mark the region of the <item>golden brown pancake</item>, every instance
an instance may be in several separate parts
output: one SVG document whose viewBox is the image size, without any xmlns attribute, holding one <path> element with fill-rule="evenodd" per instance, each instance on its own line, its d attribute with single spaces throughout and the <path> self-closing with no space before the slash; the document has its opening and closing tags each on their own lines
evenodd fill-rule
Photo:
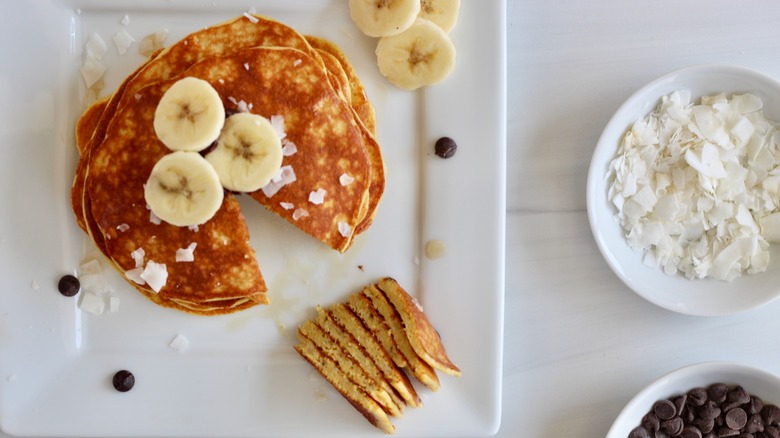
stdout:
<svg viewBox="0 0 780 438">
<path fill-rule="evenodd" d="M 156 302 L 171 307 L 179 307 L 181 300 L 197 304 L 219 300 L 226 310 L 249 303 L 242 300 L 249 299 L 254 304 L 267 302 L 265 286 L 252 248 L 249 244 L 249 232 L 236 199 L 231 196 L 225 198 L 222 206 L 213 218 L 195 229 L 174 226 L 163 222 L 156 224 L 150 221 L 150 212 L 146 206 L 143 186 L 156 162 L 170 151 L 157 139 L 153 125 L 154 111 L 160 98 L 172 82 L 164 82 L 146 87 L 138 92 L 139 97 L 133 105 L 126 105 L 118 111 L 108 129 L 106 139 L 93 153 L 88 183 L 89 197 L 95 221 L 104 238 L 106 253 L 122 273 L 137 267 L 131 252 L 143 248 L 145 261 L 166 264 L 168 277 L 166 283 L 159 292 L 131 283 Z M 194 252 L 195 262 L 176 262 L 176 251 L 187 247 L 193 243 L 197 244 Z"/>
<path fill-rule="evenodd" d="M 106 96 L 92 103 L 82 115 L 79 119 L 76 126 L 76 144 L 80 154 L 84 153 L 88 143 L 92 136 L 102 114 L 108 103 L 110 96 Z"/>
</svg>

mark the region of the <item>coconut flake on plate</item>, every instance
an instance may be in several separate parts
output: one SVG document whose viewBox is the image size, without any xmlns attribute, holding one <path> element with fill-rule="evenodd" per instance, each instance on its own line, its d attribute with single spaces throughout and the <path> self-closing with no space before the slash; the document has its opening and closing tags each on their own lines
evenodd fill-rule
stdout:
<svg viewBox="0 0 780 438">
<path fill-rule="evenodd" d="M 175 338 L 169 343 L 169 347 L 174 350 L 178 352 L 184 352 L 189 346 L 189 339 L 184 336 L 178 333 Z"/>
<path fill-rule="evenodd" d="M 243 14 L 250 22 L 255 23 L 255 24 L 259 22 L 259 20 L 258 18 L 253 16 L 252 14 L 248 12 L 244 12 Z"/>
<path fill-rule="evenodd" d="M 197 246 L 197 242 L 193 242 L 186 248 L 181 248 L 177 249 L 175 257 L 176 262 L 194 262 L 194 251 Z"/>
<path fill-rule="evenodd" d="M 109 313 L 114 313 L 118 312 L 120 304 L 120 298 L 117 296 L 110 296 L 108 300 Z"/>
<path fill-rule="evenodd" d="M 140 278 L 144 280 L 154 292 L 159 292 L 164 285 L 166 284 L 168 275 L 166 264 L 157 263 L 152 260 L 148 261 L 144 270 L 140 275 Z"/>
<path fill-rule="evenodd" d="M 98 60 L 102 59 L 102 56 L 107 52 L 108 48 L 107 44 L 101 36 L 96 32 L 91 34 L 87 41 L 85 45 L 86 49 L 86 56 Z"/>
<path fill-rule="evenodd" d="M 761 99 L 751 94 L 728 96 L 721 94 L 701 97 L 699 104 L 691 102 L 689 91 L 678 91 L 663 97 L 655 110 L 632 125 L 621 139 L 617 156 L 610 162 L 608 199 L 616 208 L 615 220 L 623 227 L 628 245 L 643 252 L 643 263 L 671 275 L 680 272 L 688 278 L 711 277 L 731 282 L 740 275 L 765 271 L 769 263 L 768 241 L 761 233 L 780 238 L 780 215 L 776 220 L 772 215 L 778 213 L 780 179 L 773 176 L 780 158 L 778 124 L 763 117 Z"/>
<path fill-rule="evenodd" d="M 119 54 L 120 55 L 124 55 L 135 40 L 125 29 L 120 29 L 112 38 L 115 45 Z"/>
<path fill-rule="evenodd" d="M 126 13 L 120 21 L 120 25 L 121 23 L 124 27 L 125 26 L 129 25 L 130 21 L 130 18 Z"/>
<path fill-rule="evenodd" d="M 81 310 L 94 315 L 99 315 L 104 313 L 106 304 L 104 298 L 94 293 L 90 292 L 86 292 L 82 294 L 81 301 L 79 307 Z"/>
<path fill-rule="evenodd" d="M 80 69 L 83 79 L 87 88 L 91 88 L 97 84 L 98 84 L 105 74 L 106 68 L 99 60 L 91 56 L 88 56 Z"/>
<path fill-rule="evenodd" d="M 141 55 L 145 57 L 148 57 L 163 47 L 168 34 L 168 29 L 166 28 L 161 30 L 147 35 L 140 41 L 138 50 Z"/>
<path fill-rule="evenodd" d="M 144 271 L 143 265 L 142 267 L 137 267 L 133 269 L 128 270 L 124 273 L 126 278 L 140 285 L 143 285 L 147 282 L 140 276 Z"/>
<path fill-rule="evenodd" d="M 319 205 L 323 203 L 325 199 L 326 194 L 326 190 L 320 188 L 315 191 L 310 192 L 309 197 L 308 199 L 310 203 L 317 205 Z"/>
<path fill-rule="evenodd" d="M 296 175 L 291 165 L 285 165 L 287 166 L 282 166 L 275 176 L 271 180 L 271 181 L 262 188 L 263 193 L 269 198 L 273 197 L 281 188 L 296 181 Z"/>
</svg>

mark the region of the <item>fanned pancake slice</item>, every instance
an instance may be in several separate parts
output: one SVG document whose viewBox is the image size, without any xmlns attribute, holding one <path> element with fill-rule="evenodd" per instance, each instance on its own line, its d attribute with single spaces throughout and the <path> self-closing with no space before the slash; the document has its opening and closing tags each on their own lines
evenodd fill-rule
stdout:
<svg viewBox="0 0 780 438">
<path fill-rule="evenodd" d="M 401 412 L 391 397 L 384 388 L 371 378 L 354 358 L 347 353 L 339 343 L 328 334 L 318 325 L 312 321 L 308 321 L 298 328 L 301 334 L 312 341 L 323 354 L 332 359 L 342 373 L 351 381 L 359 387 L 375 401 L 380 405 L 385 412 L 392 416 L 400 416 Z"/>
<path fill-rule="evenodd" d="M 384 410 L 369 396 L 359 387 L 348 379 L 333 360 L 322 353 L 312 341 L 298 332 L 299 343 L 293 348 L 328 380 L 338 392 L 346 399 L 373 425 L 388 434 L 394 433 L 395 429 Z"/>
<path fill-rule="evenodd" d="M 374 307 L 383 318 L 387 324 L 399 350 L 406 360 L 408 365 L 407 366 L 415 377 L 433 391 L 438 391 L 440 388 L 440 382 L 434 369 L 417 355 L 411 345 L 405 332 L 403 322 L 400 316 L 381 291 L 375 285 L 371 285 L 363 289 L 361 294 L 366 296 L 370 300 Z"/>
<path fill-rule="evenodd" d="M 170 152 L 159 140 L 154 132 L 153 121 L 156 105 L 172 82 L 151 85 L 139 91 L 133 105 L 124 105 L 110 124 L 106 140 L 93 153 L 88 182 L 89 198 L 95 221 L 104 238 L 106 253 L 123 273 L 137 268 L 138 250 L 143 250 L 143 265 L 153 262 L 166 265 L 167 281 L 156 294 L 145 286 L 146 295 L 158 303 L 172 307 L 184 307 L 181 302 L 201 304 L 208 301 L 210 307 L 226 310 L 246 307 L 250 302 L 256 304 L 268 302 L 265 296 L 266 288 L 252 248 L 249 244 L 249 232 L 235 197 L 227 196 L 214 217 L 196 229 L 152 222 L 145 202 L 143 186 L 157 160 Z M 193 262 L 176 261 L 177 250 L 186 248 L 195 243 Z M 214 309 L 210 308 L 203 313 L 214 313 Z"/>
<path fill-rule="evenodd" d="M 350 311 L 359 318 L 363 325 L 369 330 L 374 333 L 384 349 L 396 365 L 402 368 L 408 365 L 406 358 L 399 349 L 391 332 L 390 328 L 379 313 L 373 307 L 369 299 L 360 293 L 356 293 L 349 297 L 346 304 Z"/>
<path fill-rule="evenodd" d="M 400 315 L 406 330 L 408 338 L 415 352 L 424 360 L 433 367 L 451 375 L 460 376 L 461 371 L 449 358 L 438 334 L 431 324 L 419 305 L 394 279 L 387 277 L 378 282 L 378 287 L 393 305 Z"/>
<path fill-rule="evenodd" d="M 409 406 L 416 408 L 422 406 L 422 402 L 405 373 L 397 367 L 388 353 L 376 337 L 346 305 L 339 303 L 330 307 L 328 314 L 333 321 L 345 332 L 351 335 L 362 348 L 372 359 L 376 365 L 382 372 L 388 383 L 393 387 Z"/>
</svg>

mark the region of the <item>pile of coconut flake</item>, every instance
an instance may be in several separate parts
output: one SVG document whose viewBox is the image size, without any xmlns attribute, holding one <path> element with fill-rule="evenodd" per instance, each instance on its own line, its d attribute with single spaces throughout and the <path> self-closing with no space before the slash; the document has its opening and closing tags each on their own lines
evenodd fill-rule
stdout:
<svg viewBox="0 0 780 438">
<path fill-rule="evenodd" d="M 712 278 L 731 281 L 744 273 L 751 274 L 766 271 L 769 261 L 768 242 L 780 241 L 780 136 L 776 123 L 763 118 L 761 98 L 750 94 L 735 95 L 730 98 L 723 94 L 702 97 L 699 104 L 692 104 L 689 91 L 677 91 L 663 97 L 657 108 L 643 119 L 636 121 L 623 138 L 616 157 L 609 165 L 609 199 L 617 209 L 616 219 L 624 229 L 627 242 L 631 248 L 644 252 L 643 263 L 672 275 L 681 272 L 688 278 Z"/>
</svg>

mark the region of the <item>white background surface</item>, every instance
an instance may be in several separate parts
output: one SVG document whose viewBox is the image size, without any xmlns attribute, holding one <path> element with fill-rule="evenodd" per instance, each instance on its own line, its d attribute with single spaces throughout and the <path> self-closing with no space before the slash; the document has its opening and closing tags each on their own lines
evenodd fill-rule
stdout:
<svg viewBox="0 0 780 438">
<path fill-rule="evenodd" d="M 603 437 L 624 405 L 645 386 L 668 371 L 693 362 L 722 359 L 738 361 L 780 373 L 780 354 L 774 340 L 780 328 L 780 301 L 735 317 L 706 318 L 683 316 L 658 308 L 635 295 L 614 275 L 600 255 L 589 229 L 585 207 L 585 183 L 590 159 L 601 131 L 620 104 L 644 84 L 674 69 L 701 63 L 731 63 L 747 66 L 780 78 L 780 3 L 763 1 L 566 1 L 508 1 L 508 122 L 507 261 L 503 412 L 500 437 Z"/>
<path fill-rule="evenodd" d="M 590 158 L 602 129 L 618 106 L 636 89 L 668 71 L 693 64 L 714 62 L 744 65 L 780 77 L 780 3 L 763 0 L 740 1 L 613 0 L 591 1 L 550 0 L 508 0 L 508 130 L 506 303 L 502 425 L 498 437 L 603 437 L 625 403 L 644 386 L 674 368 L 697 361 L 722 359 L 739 361 L 779 373 L 780 353 L 775 342 L 780 326 L 780 301 L 735 317 L 703 318 L 678 315 L 653 306 L 628 290 L 602 260 L 590 233 L 585 208 L 585 182 Z"/>
</svg>

